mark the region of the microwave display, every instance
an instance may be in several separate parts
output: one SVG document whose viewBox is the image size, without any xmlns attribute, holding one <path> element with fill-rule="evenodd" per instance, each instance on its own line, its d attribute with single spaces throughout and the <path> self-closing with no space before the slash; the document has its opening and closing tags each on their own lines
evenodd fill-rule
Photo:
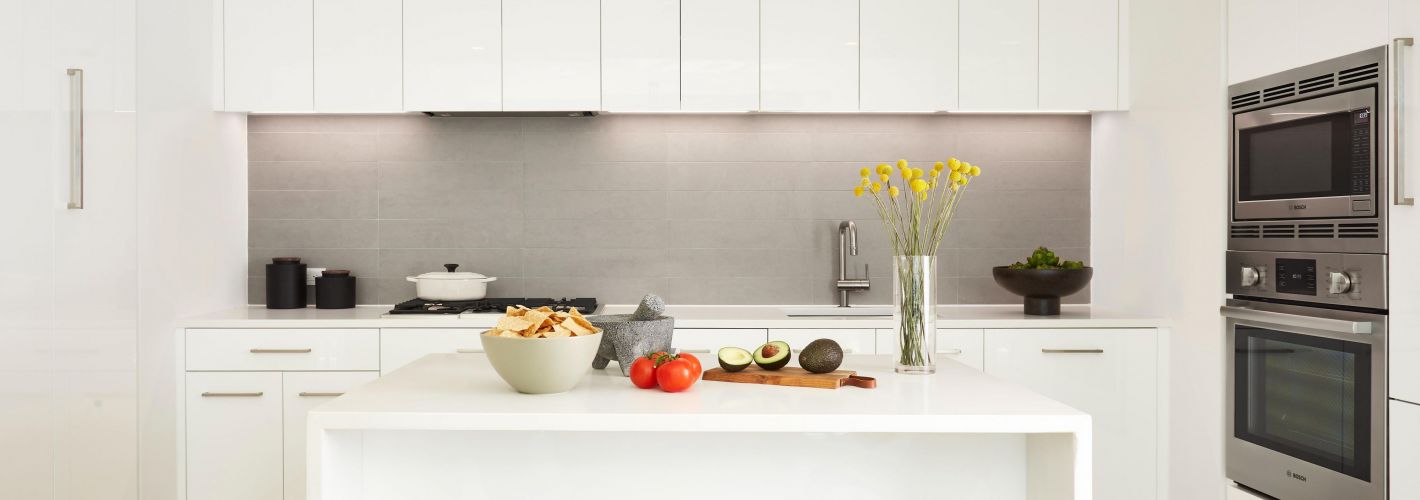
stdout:
<svg viewBox="0 0 1420 500">
<path fill-rule="evenodd" d="M 1358 109 L 1301 118 L 1239 130 L 1238 201 L 1250 201 L 1364 195 L 1370 194 L 1372 154 L 1371 147 L 1371 109 Z"/>
</svg>

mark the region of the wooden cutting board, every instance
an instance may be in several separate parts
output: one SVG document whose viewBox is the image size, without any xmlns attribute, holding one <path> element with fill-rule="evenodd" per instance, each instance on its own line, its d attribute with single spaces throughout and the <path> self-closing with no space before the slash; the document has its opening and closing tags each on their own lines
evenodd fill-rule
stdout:
<svg viewBox="0 0 1420 500">
<path fill-rule="evenodd" d="M 702 376 L 703 380 L 740 383 L 835 389 L 847 385 L 870 389 L 876 387 L 876 380 L 870 377 L 857 376 L 855 371 L 840 370 L 818 374 L 796 367 L 786 367 L 776 371 L 766 371 L 754 365 L 738 372 L 727 372 L 721 368 L 715 368 L 705 371 Z"/>
</svg>

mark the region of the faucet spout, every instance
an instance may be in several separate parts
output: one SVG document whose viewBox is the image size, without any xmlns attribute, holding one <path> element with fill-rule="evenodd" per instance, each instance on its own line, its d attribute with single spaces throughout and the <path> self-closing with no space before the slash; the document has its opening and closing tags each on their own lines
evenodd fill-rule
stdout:
<svg viewBox="0 0 1420 500">
<path fill-rule="evenodd" d="M 838 253 L 839 275 L 836 285 L 839 293 L 839 307 L 849 307 L 849 292 L 866 290 L 870 287 L 866 264 L 864 275 L 861 279 L 849 279 L 847 275 L 847 255 L 858 255 L 856 224 L 850 220 L 844 220 L 839 225 L 839 249 Z"/>
</svg>

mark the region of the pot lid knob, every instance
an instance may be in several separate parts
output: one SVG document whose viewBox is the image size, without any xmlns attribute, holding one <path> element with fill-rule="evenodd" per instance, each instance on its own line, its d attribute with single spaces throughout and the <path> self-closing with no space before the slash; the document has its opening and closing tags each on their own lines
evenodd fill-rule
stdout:
<svg viewBox="0 0 1420 500">
<path fill-rule="evenodd" d="M 447 270 L 447 272 L 451 273 L 455 272 L 456 268 L 459 267 L 459 264 L 444 264 L 444 266 Z"/>
</svg>

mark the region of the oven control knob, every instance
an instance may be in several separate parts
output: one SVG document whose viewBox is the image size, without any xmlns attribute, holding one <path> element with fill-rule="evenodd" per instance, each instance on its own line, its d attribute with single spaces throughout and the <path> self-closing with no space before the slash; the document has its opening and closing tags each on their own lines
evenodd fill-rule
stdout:
<svg viewBox="0 0 1420 500">
<path fill-rule="evenodd" d="M 1245 266 L 1241 268 L 1240 281 L 1241 286 L 1246 287 L 1256 286 L 1261 280 L 1261 274 L 1256 267 Z"/>
<path fill-rule="evenodd" d="M 1328 286 L 1329 293 L 1333 295 L 1344 294 L 1352 291 L 1353 287 L 1353 278 L 1349 273 L 1333 271 L 1329 273 Z"/>
</svg>

